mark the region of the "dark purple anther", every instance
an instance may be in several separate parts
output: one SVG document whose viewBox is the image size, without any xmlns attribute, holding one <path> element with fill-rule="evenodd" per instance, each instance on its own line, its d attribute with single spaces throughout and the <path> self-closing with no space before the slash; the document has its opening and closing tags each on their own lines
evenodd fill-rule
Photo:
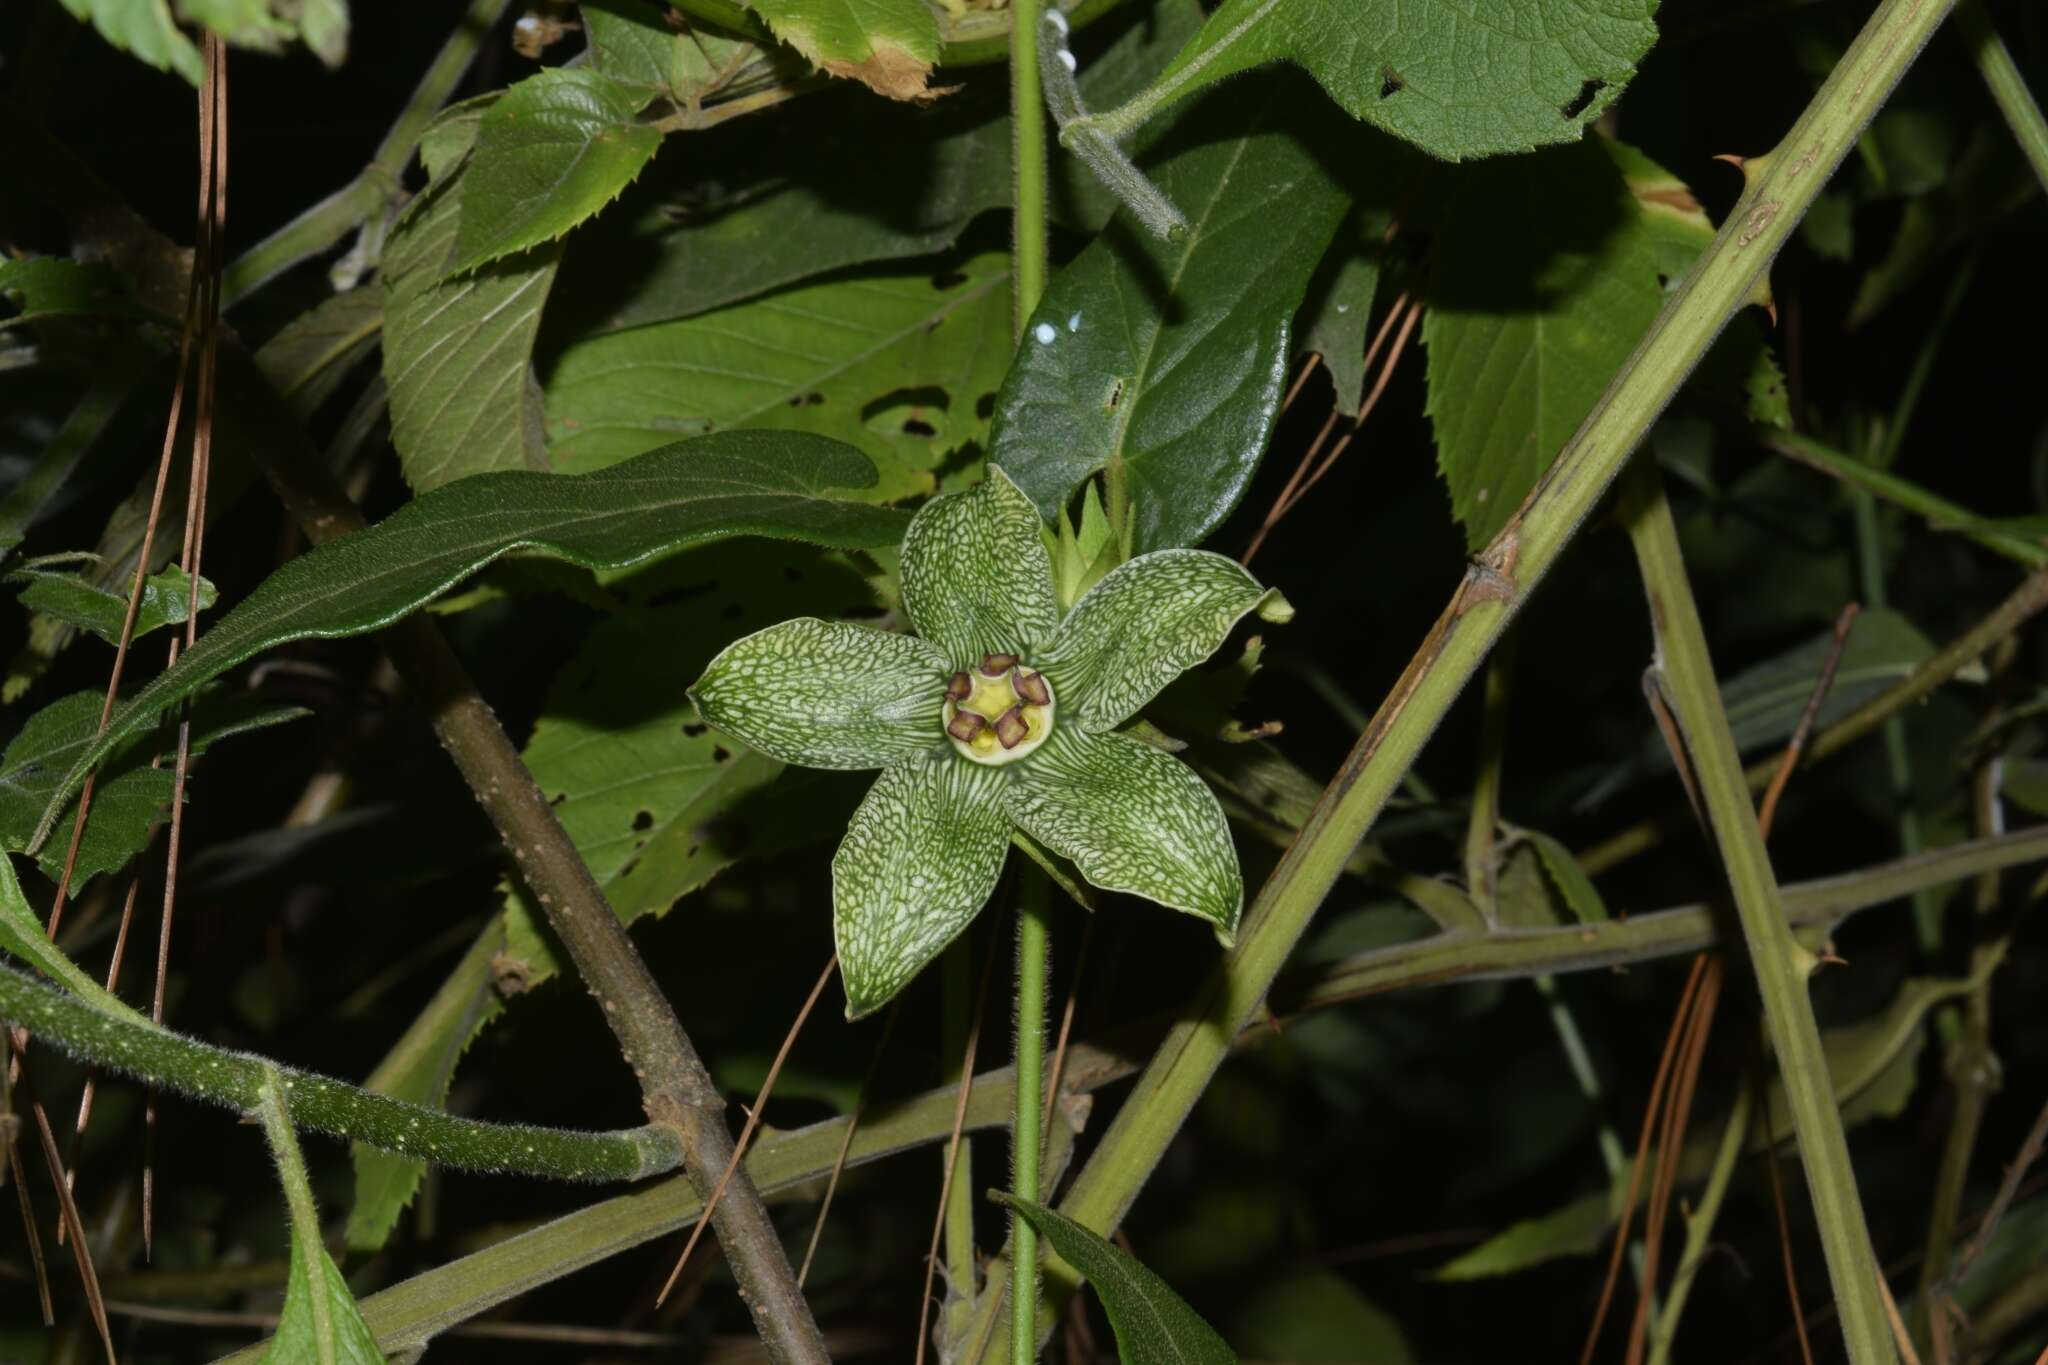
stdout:
<svg viewBox="0 0 2048 1365">
<path fill-rule="evenodd" d="M 1018 662 L 1018 656 L 1013 654 L 1002 654 L 993 653 L 985 655 L 980 665 L 980 670 L 985 676 L 998 677 L 1015 667 Z"/>
<path fill-rule="evenodd" d="M 1038 706 L 1049 705 L 1052 699 L 1049 688 L 1041 674 L 1019 668 L 1013 678 L 1014 691 L 1024 702 Z"/>
<path fill-rule="evenodd" d="M 1029 728 L 1022 714 L 1022 706 L 1013 706 L 994 722 L 998 738 L 1005 749 L 1015 749 L 1027 736 Z"/>
<path fill-rule="evenodd" d="M 948 733 L 963 743 L 971 743 L 983 730 L 987 723 L 984 717 L 974 712 L 962 711 L 957 713 L 947 726 Z"/>
<path fill-rule="evenodd" d="M 967 673 L 963 671 L 952 674 L 947 687 L 946 696 L 956 702 L 964 701 L 971 695 L 973 688 L 972 681 Z"/>
</svg>

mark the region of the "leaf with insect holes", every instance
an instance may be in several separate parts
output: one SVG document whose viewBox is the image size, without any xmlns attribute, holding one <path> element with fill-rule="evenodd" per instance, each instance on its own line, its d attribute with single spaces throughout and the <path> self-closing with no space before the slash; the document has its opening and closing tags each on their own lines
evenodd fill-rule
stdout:
<svg viewBox="0 0 2048 1365">
<path fill-rule="evenodd" d="M 1225 1340 L 1166 1283 L 1135 1258 L 1089 1228 L 1048 1207 L 993 1190 L 990 1197 L 1024 1219 L 1093 1286 L 1111 1323 L 1120 1359 L 1127 1365 L 1235 1365 L 1238 1359 Z"/>
<path fill-rule="evenodd" d="M 1158 80 L 1154 90 L 1174 101 L 1266 62 L 1289 61 L 1306 68 L 1346 112 L 1416 145 L 1439 159 L 1457 161 L 1574 140 L 1617 98 L 1656 37 L 1656 0 L 1519 0 L 1515 3 L 1473 5 L 1456 0 L 1225 0 Z"/>
<path fill-rule="evenodd" d="M 1107 468 L 1112 492 L 1122 485 L 1132 508 L 1131 548 L 1138 552 L 1198 543 L 1235 508 L 1264 453 L 1282 400 L 1292 320 L 1314 268 L 1345 210 L 1345 197 L 1316 154 L 1284 125 L 1294 90 L 1287 81 L 1262 77 L 1204 105 L 1181 122 L 1148 171 L 1188 217 L 1188 231 L 1173 243 L 1137 233 L 1120 218 L 1051 281 L 998 398 L 989 450 L 1050 520 L 1084 478 Z"/>
<path fill-rule="evenodd" d="M 468 179 L 466 155 L 485 111 L 472 104 L 445 112 L 423 137 L 421 154 L 433 175 L 429 188 L 411 203 L 393 230 L 383 262 L 384 310 L 383 373 L 390 395 L 391 437 L 407 482 L 418 493 L 486 471 L 549 469 L 542 431 L 539 389 L 530 371 L 541 315 L 560 261 L 560 244 L 550 242 L 451 278 Z"/>
<path fill-rule="evenodd" d="M 554 366 L 545 388 L 549 441 L 558 468 L 568 473 L 597 469 L 685 434 L 742 428 L 809 431 L 853 444 L 874 459 L 881 475 L 868 495 L 880 502 L 936 492 L 936 471 L 947 454 L 986 435 L 982 401 L 997 390 L 1012 353 L 1008 258 L 987 253 L 950 268 L 871 272 L 760 298 L 712 313 L 598 336 L 569 346 Z"/>
<path fill-rule="evenodd" d="M 491 562 L 516 550 L 535 551 L 588 567 L 624 567 L 693 544 L 739 535 L 762 535 L 858 549 L 889 545 L 901 534 L 902 514 L 859 504 L 838 492 L 873 482 L 874 467 L 863 455 L 841 444 L 797 433 L 737 432 L 674 445 L 593 474 L 576 477 L 511 472 L 479 476 L 416 498 L 378 525 L 320 546 L 279 568 L 208 630 L 182 657 L 117 708 L 105 735 L 82 750 L 49 799 L 35 843 L 39 846 L 57 819 L 57 803 L 75 793 L 87 770 L 118 744 L 209 679 L 264 650 L 296 639 L 350 637 L 387 626 Z"/>
<path fill-rule="evenodd" d="M 655 128 L 634 121 L 640 101 L 631 88 L 593 69 L 549 69 L 510 86 L 482 115 L 465 175 L 456 245 L 447 273 L 457 274 L 496 259 L 559 238 L 617 197 L 653 156 L 662 138 Z"/>
<path fill-rule="evenodd" d="M 750 0 L 750 8 L 760 14 L 774 33 L 828 75 L 858 80 L 879 94 L 901 101 L 928 98 L 928 77 L 940 54 L 936 14 L 924 0 Z"/>
</svg>

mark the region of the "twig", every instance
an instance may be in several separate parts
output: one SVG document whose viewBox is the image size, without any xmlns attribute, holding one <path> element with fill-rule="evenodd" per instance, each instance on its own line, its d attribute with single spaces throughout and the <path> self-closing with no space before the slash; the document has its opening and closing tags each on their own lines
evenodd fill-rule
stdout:
<svg viewBox="0 0 2048 1365">
<path fill-rule="evenodd" d="M 1895 1342 L 1904 1365 L 1922 1365 L 1901 1315 L 1895 1298 L 1884 1274 L 1880 1271 L 1875 1278 L 1883 1300 Z"/>
<path fill-rule="evenodd" d="M 799 1289 L 806 1281 L 855 1135 L 858 1131 L 900 1010 L 900 996 L 889 1009 L 868 1070 L 863 1079 L 858 1097 L 848 1117 L 844 1137 L 834 1160 L 803 1260 L 798 1271 Z"/>
<path fill-rule="evenodd" d="M 1793 1326 L 1803 1365 L 1814 1365 L 1814 1356 L 1800 1295 L 1794 1254 L 1789 1232 L 1789 1217 L 1777 1152 L 1777 1144 L 1772 1140 L 1773 1124 L 1767 1083 L 1759 1066 L 1754 1072 L 1763 1145 L 1777 1228 L 1780 1230 L 1779 1247 Z"/>
<path fill-rule="evenodd" d="M 756 1132 L 780 1071 L 805 1022 L 837 968 L 838 961 L 836 953 L 831 956 L 788 1031 L 764 1078 L 730 1158 L 706 1202 L 705 1213 L 697 1222 L 655 1301 L 657 1308 L 663 1302 L 688 1261 Z"/>
<path fill-rule="evenodd" d="M 1844 607 L 1837 619 L 1831 646 L 1790 739 L 1780 757 L 1776 772 L 1766 790 L 1758 811 L 1758 824 L 1762 836 L 1767 840 L 1773 825 L 1777 806 L 1811 734 L 1821 707 L 1831 687 L 1846 645 L 1849 633 L 1860 609 L 1859 604 L 1852 602 Z"/>
</svg>

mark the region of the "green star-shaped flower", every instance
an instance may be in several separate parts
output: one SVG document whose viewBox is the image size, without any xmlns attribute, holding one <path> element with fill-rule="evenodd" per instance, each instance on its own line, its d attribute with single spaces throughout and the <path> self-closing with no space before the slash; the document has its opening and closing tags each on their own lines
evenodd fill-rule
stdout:
<svg viewBox="0 0 2048 1365">
<path fill-rule="evenodd" d="M 808 617 L 787 621 L 738 640 L 713 660 L 690 693 L 705 721 L 785 763 L 824 768 L 884 770 L 851 819 L 833 863 L 835 933 L 850 1018 L 880 1008 L 966 927 L 996 887 L 1014 825 L 1070 860 L 1099 888 L 1132 893 L 1209 920 L 1228 943 L 1242 907 L 1242 876 L 1219 802 L 1191 769 L 1158 748 L 1114 732 L 1181 672 L 1211 655 L 1248 611 L 1282 621 L 1292 612 L 1234 561 L 1199 550 L 1166 550 L 1140 556 L 1110 571 L 1063 615 L 1057 600 L 1050 556 L 1034 504 L 993 465 L 973 491 L 936 498 L 913 517 L 900 555 L 903 599 L 917 637 Z"/>
</svg>

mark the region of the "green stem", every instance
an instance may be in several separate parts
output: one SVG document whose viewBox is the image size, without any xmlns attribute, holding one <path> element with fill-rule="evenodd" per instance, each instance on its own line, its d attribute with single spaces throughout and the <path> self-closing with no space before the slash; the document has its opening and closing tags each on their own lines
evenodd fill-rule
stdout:
<svg viewBox="0 0 2048 1365">
<path fill-rule="evenodd" d="M 1048 242 L 1048 154 L 1040 70 L 1041 0 L 1015 0 L 1011 7 L 1011 81 L 1014 183 L 1012 260 L 1013 306 L 1013 339 L 1021 340 L 1027 321 L 1045 291 Z"/>
<path fill-rule="evenodd" d="M 1035 1204 L 1040 1198 L 1045 1021 L 1049 956 L 1049 889 L 1045 878 L 1026 868 L 1021 871 L 1017 950 L 1015 1076 L 1012 1134 L 1012 1195 Z M 1040 1268 L 1036 1229 L 1013 1210 L 1011 1217 L 1011 1345 L 1013 1359 L 1029 1361 L 1036 1357 Z"/>
<path fill-rule="evenodd" d="M 612 1133 L 590 1133 L 468 1120 L 380 1095 L 328 1078 L 278 1067 L 262 1058 L 201 1043 L 135 1016 L 115 1014 L 9 968 L 0 967 L 0 1018 L 91 1063 L 245 1113 L 260 1109 L 267 1077 L 276 1076 L 289 1095 L 293 1120 L 308 1129 L 452 1166 L 565 1180 L 629 1181 L 676 1168 L 682 1151 L 671 1128 L 652 1126 Z"/>
<path fill-rule="evenodd" d="M 1747 298 L 1832 172 L 1949 9 L 1945 0 L 1884 0 L 1776 152 L 1751 164 L 1753 176 L 1730 216 L 1532 495 L 1466 573 L 1442 616 L 1326 790 L 1302 832 L 1250 907 L 1236 946 L 1191 1000 L 1060 1206 L 1063 1212 L 1101 1233 L 1118 1223 L 1223 1060 L 1233 1039 L 1254 1013 L 1350 856 L 1510 617 L 1555 561 L 1687 375 Z M 1071 1292 L 1071 1280 L 1061 1280 L 1053 1293 Z"/>
<path fill-rule="evenodd" d="M 1638 461 L 1624 483 L 1622 515 L 1636 549 L 1655 628 L 1655 648 L 1697 778 L 1746 941 L 1765 1012 L 1767 1031 L 1780 1066 L 1850 1359 L 1856 1365 L 1885 1365 L 1898 1359 L 1877 1282 L 1879 1276 L 1806 983 L 1815 959 L 1793 940 L 1743 775 L 1679 547 L 1660 472 L 1654 462 Z"/>
<path fill-rule="evenodd" d="M 255 1108 L 276 1164 L 287 1203 L 295 1259 L 306 1268 L 311 1283 L 318 1284 L 317 1271 L 325 1256 L 317 1209 L 286 1100 L 290 1082 L 276 1066 L 263 1065 Z M 326 1292 L 313 1292 L 307 1296 L 312 1317 L 315 1341 L 332 1342 L 331 1303 Z"/>
<path fill-rule="evenodd" d="M 423 134 L 464 76 L 482 40 L 491 32 L 511 0 L 472 0 L 364 170 L 346 185 L 245 251 L 222 272 L 223 307 L 231 306 L 280 273 L 334 245 L 345 233 L 399 200 L 401 176 Z"/>
<path fill-rule="evenodd" d="M 1981 0 L 1965 0 L 1956 10 L 1956 23 L 1993 98 L 2044 188 L 2048 190 L 2048 122 L 2028 88 Z"/>
</svg>

